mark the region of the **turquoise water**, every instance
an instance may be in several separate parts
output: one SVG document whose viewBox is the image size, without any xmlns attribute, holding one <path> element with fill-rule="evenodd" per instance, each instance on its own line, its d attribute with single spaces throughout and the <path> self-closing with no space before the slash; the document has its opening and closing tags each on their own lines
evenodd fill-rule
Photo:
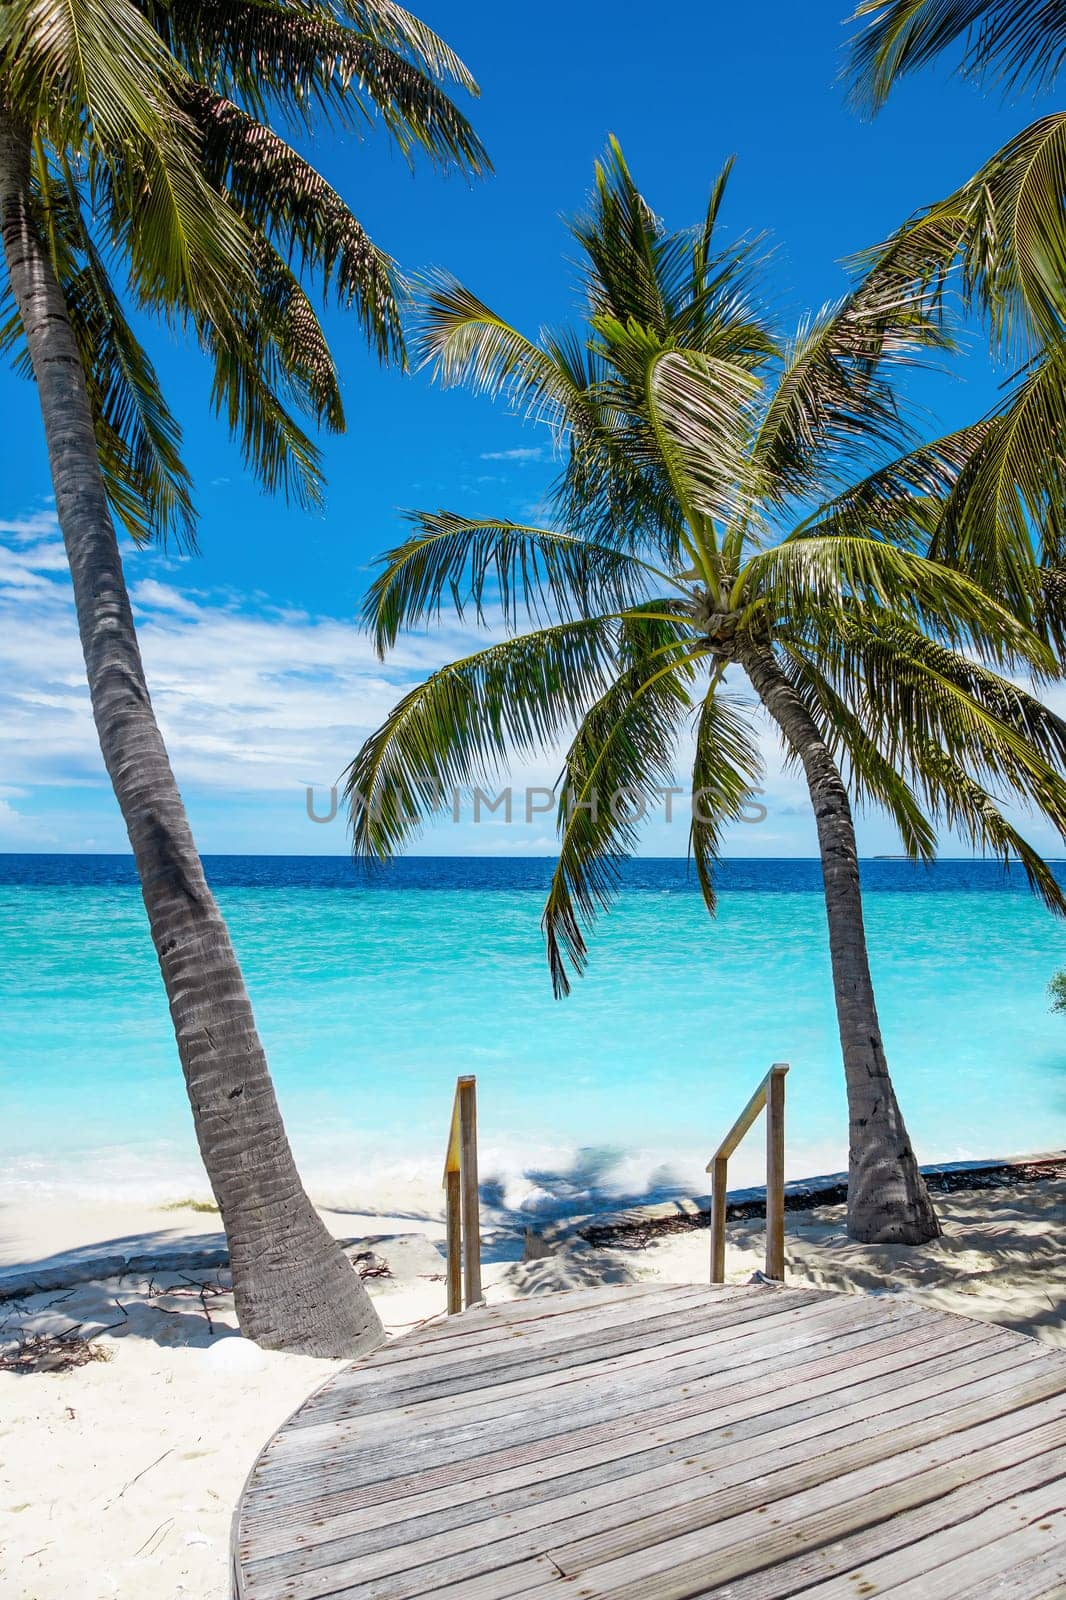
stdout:
<svg viewBox="0 0 1066 1600">
<path fill-rule="evenodd" d="M 810 863 L 731 863 L 717 921 L 709 920 L 680 863 L 640 863 L 614 911 L 597 927 L 590 970 L 566 1003 L 552 1000 L 538 927 L 545 863 L 403 863 L 407 873 L 367 886 L 348 865 L 260 862 L 212 870 L 256 1009 L 297 1157 L 316 1192 L 355 1203 L 437 1176 L 455 1075 L 478 1074 L 485 1175 L 517 1206 L 602 1182 L 622 1192 L 695 1186 L 713 1145 L 771 1061 L 790 1061 L 788 1163 L 792 1176 L 840 1168 L 847 1148 L 845 1111 L 817 870 Z M 7 1185 L 185 1193 L 204 1189 L 161 985 L 129 866 L 7 858 L 0 876 L 0 1182 Z M 920 1158 L 949 1160 L 1050 1148 L 1066 1144 L 1066 1018 L 1049 1013 L 1045 984 L 1066 959 L 1066 929 L 993 867 L 947 864 L 922 877 L 894 864 L 874 864 L 865 907 L 889 1061 Z M 737 1178 L 758 1172 L 758 1146 L 738 1156 Z"/>
</svg>

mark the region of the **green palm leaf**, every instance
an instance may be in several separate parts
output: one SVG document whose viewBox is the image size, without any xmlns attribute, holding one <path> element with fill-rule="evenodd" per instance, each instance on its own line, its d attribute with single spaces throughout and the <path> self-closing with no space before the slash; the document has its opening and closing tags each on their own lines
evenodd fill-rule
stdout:
<svg viewBox="0 0 1066 1600">
<path fill-rule="evenodd" d="M 938 558 L 966 569 L 994 593 L 1004 596 L 1021 615 L 1026 615 L 1030 599 L 1034 541 L 1040 562 L 1055 566 L 1066 554 L 1066 467 L 1060 442 L 1066 437 L 1066 347 L 1054 346 L 1021 380 L 987 424 L 945 501 L 931 547 Z"/>
<path fill-rule="evenodd" d="M 943 51 L 962 41 L 965 47 L 961 63 L 963 72 L 981 78 L 998 78 L 1012 88 L 1040 92 L 1054 83 L 1066 55 L 1066 17 L 1056 0 L 863 0 L 852 18 L 865 24 L 853 43 L 849 66 L 854 100 L 874 110 L 881 108 L 895 80 L 928 64 Z"/>
<path fill-rule="evenodd" d="M 994 335 L 1023 359 L 1037 343 L 1060 340 L 1066 327 L 1066 231 L 1062 226 L 1061 199 L 1066 183 L 1066 114 L 1054 114 L 1029 125 L 962 187 L 906 224 L 886 245 L 860 258 L 872 269 L 874 281 L 887 293 L 918 289 L 934 300 L 941 294 L 955 268 L 959 270 L 965 301 L 988 315 Z"/>
<path fill-rule="evenodd" d="M 494 397 L 504 393 L 516 409 L 559 430 L 566 426 L 580 428 L 587 422 L 586 399 L 582 384 L 551 351 L 541 348 L 502 319 L 448 274 L 438 273 L 425 280 L 426 291 L 420 310 L 417 343 L 422 360 L 446 386 L 465 383 L 476 392 L 486 392 Z"/>
<path fill-rule="evenodd" d="M 599 909 L 606 909 L 618 888 L 618 858 L 630 854 L 638 841 L 642 813 L 671 785 L 677 738 L 691 704 L 689 690 L 694 656 L 683 635 L 653 647 L 645 632 L 623 633 L 620 676 L 586 712 L 567 754 L 559 795 L 559 855 L 542 918 L 555 996 L 564 997 L 570 990 L 569 964 L 579 974 L 588 962 L 584 928 Z M 651 638 L 662 637 L 657 628 Z"/>
<path fill-rule="evenodd" d="M 477 134 L 436 80 L 448 77 L 474 95 L 478 87 L 461 62 L 433 32 L 397 6 L 330 4 L 323 0 L 302 0 L 298 6 L 279 0 L 183 0 L 176 7 L 165 0 L 139 0 L 170 47 L 192 77 L 226 99 L 237 100 L 258 120 L 269 120 L 273 107 L 310 125 L 316 112 L 348 126 L 369 123 L 379 116 L 405 155 L 418 148 L 438 163 L 482 175 L 492 168 Z"/>
<path fill-rule="evenodd" d="M 812 613 L 836 620 L 843 628 L 857 603 L 872 613 L 883 612 L 909 620 L 952 642 L 967 643 L 996 659 L 1025 662 L 1046 673 L 1056 668 L 1047 646 L 1007 609 L 963 573 L 878 539 L 848 536 L 818 537 L 804 533 L 751 557 L 737 579 L 732 603 L 764 612 L 774 627 L 801 629 Z"/>
<path fill-rule="evenodd" d="M 865 729 L 862 715 L 854 711 L 809 656 L 793 646 L 788 653 L 787 674 L 818 724 L 825 741 L 850 781 L 850 786 L 860 804 L 879 806 L 892 818 L 908 856 L 929 863 L 935 859 L 937 839 L 932 823 L 922 810 L 908 781 Z"/>
<path fill-rule="evenodd" d="M 748 710 L 725 694 L 715 680 L 704 698 L 696 725 L 695 750 L 692 773 L 692 815 L 688 842 L 705 904 L 713 915 L 717 902 L 713 875 L 726 826 L 741 816 L 746 798 L 762 777 L 763 761 L 753 735 Z"/>
<path fill-rule="evenodd" d="M 303 269 L 320 273 L 325 288 L 334 290 L 343 305 L 357 309 L 367 337 L 381 359 L 403 358 L 403 339 L 398 306 L 400 285 L 394 263 L 374 244 L 337 193 L 311 165 L 269 127 L 255 120 L 233 103 L 194 83 L 182 92 L 181 100 L 201 134 L 201 157 L 205 175 L 256 233 L 283 238 Z"/>
<path fill-rule="evenodd" d="M 604 611 L 617 612 L 649 599 L 649 579 L 672 580 L 633 554 L 555 531 L 492 519 L 469 519 L 443 511 L 411 515 L 418 534 L 381 557 L 384 569 L 369 587 L 363 609 L 363 623 L 372 631 L 379 654 L 383 656 L 403 628 L 440 614 L 446 596 L 461 618 L 469 604 L 483 621 L 487 600 L 497 603 L 507 624 L 515 625 L 522 609 L 533 618 L 546 610 L 567 621 Z"/>
<path fill-rule="evenodd" d="M 438 808 L 455 787 L 492 780 L 509 752 L 550 746 L 569 731 L 613 678 L 617 628 L 611 619 L 595 618 L 564 623 L 498 643 L 441 669 L 403 696 L 382 727 L 368 739 L 346 774 L 346 794 L 351 814 L 356 853 L 385 859 Z"/>
<path fill-rule="evenodd" d="M 855 449 L 863 453 L 880 445 L 894 450 L 911 437 L 893 382 L 894 369 L 916 362 L 924 350 L 945 348 L 949 340 L 936 314 L 916 297 L 869 282 L 837 305 L 826 308 L 802 324 L 785 351 L 783 368 L 755 437 L 751 454 L 768 479 L 768 491 L 777 502 L 799 494 L 824 479 L 824 457 L 832 451 L 840 472 L 848 472 Z"/>
</svg>

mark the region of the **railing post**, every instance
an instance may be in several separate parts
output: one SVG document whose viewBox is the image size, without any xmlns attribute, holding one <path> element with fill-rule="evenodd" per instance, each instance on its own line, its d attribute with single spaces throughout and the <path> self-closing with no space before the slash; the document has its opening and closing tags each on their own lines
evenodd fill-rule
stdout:
<svg viewBox="0 0 1066 1600">
<path fill-rule="evenodd" d="M 766 1243 L 765 1276 L 784 1280 L 784 1135 L 785 1079 L 790 1067 L 785 1063 L 776 1063 L 759 1085 L 705 1169 L 712 1175 L 711 1204 L 711 1247 L 710 1282 L 725 1282 L 725 1251 L 727 1175 L 728 1161 L 761 1112 L 766 1110 Z"/>
<path fill-rule="evenodd" d="M 725 1276 L 726 1212 L 727 1158 L 717 1156 L 712 1162 L 711 1229 L 711 1283 L 723 1283 Z"/>
<path fill-rule="evenodd" d="M 461 1220 L 461 1198 L 460 1175 L 458 1171 L 448 1171 L 445 1178 L 446 1190 L 446 1233 L 447 1315 L 453 1315 L 462 1311 L 462 1305 Z"/>
<path fill-rule="evenodd" d="M 480 1245 L 479 1182 L 478 1178 L 476 1080 L 471 1076 L 458 1079 L 458 1090 L 460 1129 L 460 1169 L 463 1251 L 464 1300 L 467 1308 L 482 1300 Z"/>
<path fill-rule="evenodd" d="M 766 1119 L 766 1277 L 783 1281 L 785 1273 L 784 1242 L 784 1153 L 785 1078 L 789 1068 L 786 1064 L 778 1063 L 772 1067 L 767 1084 Z"/>
</svg>

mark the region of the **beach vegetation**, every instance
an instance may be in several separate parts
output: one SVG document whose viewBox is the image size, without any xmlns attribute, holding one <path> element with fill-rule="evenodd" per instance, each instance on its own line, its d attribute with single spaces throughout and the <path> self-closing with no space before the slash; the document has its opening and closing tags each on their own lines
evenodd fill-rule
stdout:
<svg viewBox="0 0 1066 1600">
<path fill-rule="evenodd" d="M 806 782 L 817 831 L 849 1115 L 848 1230 L 858 1241 L 920 1243 L 939 1231 L 889 1074 L 866 946 L 853 803 L 883 808 L 913 861 L 932 862 L 941 826 L 1005 861 L 1016 859 L 1049 907 L 1066 910 L 1060 883 L 1008 814 L 1017 800 L 1066 833 L 1066 724 L 1018 681 L 1057 671 L 1053 652 L 1038 626 L 937 554 L 944 512 L 982 430 L 920 443 L 895 379 L 951 342 L 935 298 L 861 278 L 845 298 L 784 331 L 769 309 L 761 247 L 723 237 L 719 221 L 729 168 L 715 181 L 700 225 L 674 233 L 660 222 L 612 141 L 586 211 L 571 224 L 583 265 L 583 317 L 575 326 L 530 338 L 452 277 L 436 277 L 425 293 L 419 345 L 440 378 L 497 396 L 551 428 L 559 465 L 547 516 L 534 525 L 447 509 L 414 512 L 409 537 L 385 555 L 365 602 L 365 622 L 384 656 L 405 628 L 422 627 L 448 609 L 493 629 L 495 638 L 408 691 L 350 764 L 348 791 L 356 853 L 383 860 L 401 848 L 454 785 L 491 782 L 514 753 L 565 749 L 557 792 L 558 858 L 542 919 L 552 980 L 560 997 L 586 965 L 588 925 L 611 901 L 640 831 L 632 811 L 596 802 L 621 789 L 650 798 L 672 783 L 681 751 L 692 773 L 691 857 L 708 910 L 715 910 L 715 867 L 725 833 L 760 780 L 767 723 Z"/>
<path fill-rule="evenodd" d="M 168 405 L 140 331 L 144 318 L 188 336 L 208 363 L 213 407 L 263 488 L 310 507 L 320 503 L 323 470 L 313 431 L 345 427 L 339 373 L 312 298 L 318 291 L 354 314 L 375 357 L 404 362 L 397 269 L 341 197 L 290 140 L 322 123 L 358 130 L 377 123 L 406 155 L 476 175 L 488 167 L 482 145 L 450 94 L 476 90 L 467 69 L 438 36 L 390 0 L 6 0 L 0 8 L 0 206 L 4 265 L 0 349 L 36 385 L 101 751 L 127 828 L 169 1004 L 201 1152 L 228 1236 L 238 1316 L 245 1334 L 265 1345 L 331 1356 L 353 1355 L 380 1343 L 384 1333 L 362 1284 L 307 1198 L 293 1160 L 237 958 L 203 869 L 152 705 L 134 626 L 116 527 L 138 546 L 154 539 L 181 549 L 195 544 L 196 515 L 178 419 Z"/>
<path fill-rule="evenodd" d="M 1061 447 L 1066 428 L 1066 113 L 1055 110 L 1026 126 L 954 192 L 913 215 L 883 246 L 867 253 L 865 262 L 887 293 L 917 289 L 939 306 L 957 293 L 965 310 L 983 317 L 1006 373 L 1002 398 L 971 436 L 967 455 L 955 483 L 937 549 L 941 559 L 964 568 L 1047 635 L 1062 657 L 1066 651 L 1066 458 Z M 848 66 L 853 103 L 868 113 L 879 111 L 898 79 L 953 51 L 959 71 L 982 88 L 996 87 L 1013 96 L 1053 89 L 1066 56 L 1066 8 L 1018 0 L 867 0 L 857 8 Z"/>
</svg>

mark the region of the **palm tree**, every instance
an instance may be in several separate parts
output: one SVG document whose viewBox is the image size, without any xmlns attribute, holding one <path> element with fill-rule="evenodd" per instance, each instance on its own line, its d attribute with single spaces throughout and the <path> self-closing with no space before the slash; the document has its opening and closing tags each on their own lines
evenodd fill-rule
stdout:
<svg viewBox="0 0 1066 1600">
<path fill-rule="evenodd" d="M 855 96 L 879 110 L 898 78 L 927 65 L 943 52 L 963 44 L 959 70 L 968 77 L 985 82 L 996 80 L 1010 90 L 1026 89 L 1038 94 L 1052 87 L 1066 57 L 1066 15 L 1060 5 L 1029 0 L 861 0 L 851 19 L 865 24 L 852 45 L 851 62 Z"/>
<path fill-rule="evenodd" d="M 1003 811 L 1001 796 L 1021 798 L 1066 830 L 1066 725 L 994 667 L 1052 671 L 1048 647 L 969 578 L 922 554 L 970 440 L 962 435 L 886 460 L 907 432 L 887 374 L 944 337 L 920 302 L 886 301 L 866 285 L 806 322 L 784 346 L 751 298 L 751 246 L 718 249 L 716 224 L 726 173 L 715 184 L 705 222 L 693 232 L 665 232 L 636 187 L 614 143 L 586 214 L 572 228 L 585 259 L 586 324 L 530 341 L 453 280 L 438 279 L 426 303 L 423 348 L 445 382 L 467 380 L 551 422 L 564 458 L 547 527 L 420 511 L 411 538 L 385 556 L 364 608 L 382 655 L 404 627 L 436 617 L 445 603 L 505 629 L 506 636 L 438 671 L 406 695 L 355 758 L 347 776 L 356 851 L 386 859 L 456 785 L 490 782 L 512 751 L 551 747 L 569 736 L 558 796 L 559 856 L 542 921 L 556 993 L 585 965 L 587 924 L 617 888 L 619 861 L 635 847 L 639 806 L 671 783 L 678 746 L 691 728 L 693 811 L 689 844 L 707 908 L 714 910 L 714 867 L 722 836 L 761 774 L 756 708 L 736 690 L 742 673 L 806 779 L 817 827 L 850 1120 L 849 1231 L 858 1240 L 920 1242 L 939 1230 L 889 1078 L 867 955 L 851 797 L 885 808 L 913 859 L 932 860 L 938 819 L 1005 859 L 1016 854 L 1049 906 L 1066 909 L 1056 878 Z"/>
<path fill-rule="evenodd" d="M 1061 200 L 1066 188 L 1066 113 L 1051 113 L 1026 127 L 953 194 L 915 214 L 886 245 L 869 253 L 865 262 L 887 293 L 903 293 L 916 285 L 940 303 L 949 287 L 959 287 L 964 305 L 982 313 L 1013 376 L 983 429 L 974 432 L 935 551 L 941 559 L 964 567 L 1048 635 L 1062 654 L 1066 640 L 1066 457 L 1060 443 L 1066 435 L 1066 227 Z M 853 102 L 865 111 L 879 111 L 896 79 L 927 64 L 941 52 L 963 43 L 960 68 L 971 79 L 1039 93 L 1053 87 L 1066 54 L 1066 9 L 1016 0 L 866 0 L 853 16 L 866 24 L 853 41 L 849 64 Z"/>
<path fill-rule="evenodd" d="M 448 80 L 475 89 L 463 66 L 437 37 L 390 0 L 7 0 L 0 10 L 0 200 L 7 300 L 0 343 L 36 382 L 101 750 L 127 827 L 170 1008 L 201 1150 L 228 1234 L 240 1326 L 261 1344 L 325 1355 L 352 1354 L 381 1342 L 382 1329 L 358 1278 L 314 1211 L 297 1174 L 237 960 L 203 870 L 148 695 L 115 532 L 115 518 L 134 540 L 193 537 L 194 515 L 177 425 L 130 319 L 130 308 L 192 332 L 213 367 L 213 401 L 263 485 L 313 503 L 322 487 L 318 453 L 300 418 L 338 431 L 345 421 L 333 359 L 301 273 L 355 311 L 379 357 L 403 359 L 395 270 L 328 183 L 272 127 L 271 116 L 309 125 L 320 116 L 357 124 L 377 115 L 402 148 L 475 173 L 486 168 L 482 147 L 441 86 Z"/>
</svg>

